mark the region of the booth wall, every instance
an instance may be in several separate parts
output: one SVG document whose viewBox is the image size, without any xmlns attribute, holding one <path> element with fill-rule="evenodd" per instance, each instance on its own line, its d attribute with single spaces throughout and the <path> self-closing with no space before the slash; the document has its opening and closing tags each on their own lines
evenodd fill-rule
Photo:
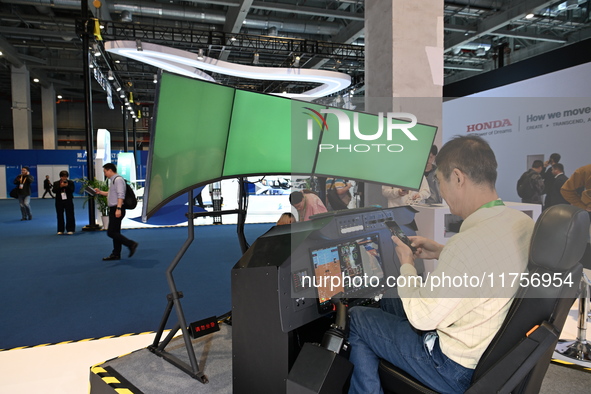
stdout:
<svg viewBox="0 0 591 394">
<path fill-rule="evenodd" d="M 35 180 L 32 186 L 32 197 L 39 197 L 38 192 L 38 182 L 42 182 L 46 174 L 39 174 L 37 170 L 39 165 L 59 165 L 66 166 L 70 174 L 70 179 L 85 177 L 87 176 L 87 164 L 86 151 L 82 150 L 0 150 L 0 169 L 5 166 L 5 180 L 6 190 L 3 195 L 0 187 L 0 198 L 6 198 L 8 193 L 14 186 L 13 181 L 20 174 L 22 166 L 28 166 Z M 147 156 L 147 151 L 137 151 L 137 158 L 138 167 L 137 178 L 141 180 L 145 179 Z M 117 164 L 117 155 L 121 152 L 117 151 L 112 151 L 111 156 L 112 162 Z M 53 182 L 58 179 L 52 179 Z"/>
<path fill-rule="evenodd" d="M 522 173 L 528 169 L 528 156 L 542 155 L 546 161 L 553 152 L 561 154 L 566 175 L 570 176 L 575 169 L 591 162 L 589 151 L 591 144 L 591 78 L 591 62 L 514 83 L 445 102 L 443 108 L 443 144 L 456 135 L 479 135 L 489 142 L 497 157 L 498 165 L 497 189 L 501 198 L 510 201 L 520 201 L 516 191 L 516 183 Z"/>
</svg>

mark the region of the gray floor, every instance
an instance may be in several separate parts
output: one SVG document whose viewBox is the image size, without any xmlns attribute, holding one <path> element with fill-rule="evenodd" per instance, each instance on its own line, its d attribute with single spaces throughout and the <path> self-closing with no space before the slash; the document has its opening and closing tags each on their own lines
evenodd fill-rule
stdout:
<svg viewBox="0 0 591 394">
<path fill-rule="evenodd" d="M 109 361 L 102 365 L 112 367 L 119 373 L 145 394 L 176 394 L 197 393 L 201 394 L 218 393 L 232 393 L 231 344 L 231 327 L 223 323 L 220 327 L 220 331 L 192 341 L 199 367 L 207 376 L 209 383 L 204 384 L 194 379 L 162 358 L 145 349 L 141 349 L 126 356 Z M 182 337 L 177 337 L 167 346 L 165 350 L 189 364 L 186 348 Z"/>
<path fill-rule="evenodd" d="M 228 393 L 232 393 L 231 346 L 231 327 L 222 323 L 220 331 L 193 341 L 196 356 L 201 368 L 209 379 L 209 384 L 202 384 L 175 367 L 165 360 L 155 355 L 146 349 L 142 349 L 122 357 L 108 361 L 102 365 L 112 367 L 145 394 Z M 563 393 L 591 393 L 591 372 L 556 364 L 550 364 L 540 392 L 544 394 Z M 179 337 L 170 342 L 166 350 L 188 363 L 188 358 L 183 339 Z"/>
</svg>

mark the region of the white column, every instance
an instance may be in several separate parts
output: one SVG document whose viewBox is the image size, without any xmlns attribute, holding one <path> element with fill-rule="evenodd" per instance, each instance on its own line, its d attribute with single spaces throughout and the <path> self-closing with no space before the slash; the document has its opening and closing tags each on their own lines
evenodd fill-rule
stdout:
<svg viewBox="0 0 591 394">
<path fill-rule="evenodd" d="M 397 0 L 366 0 L 365 5 L 365 61 L 366 111 L 371 113 L 386 112 L 401 112 L 414 114 L 420 123 L 439 127 L 434 144 L 441 146 L 441 135 L 442 113 L 444 28 L 443 13 L 444 0 L 423 0 L 419 1 Z M 366 188 L 366 203 L 387 204 L 381 194 L 381 185 L 368 184 Z"/>
<path fill-rule="evenodd" d="M 443 0 L 408 1 L 404 0 L 371 0 L 366 2 L 365 17 L 365 73 L 367 106 L 368 112 L 376 113 L 380 111 L 410 112 L 416 115 L 420 122 L 440 126 L 442 115 L 441 111 L 443 84 Z M 440 132 L 436 142 L 441 141 Z"/>
<path fill-rule="evenodd" d="M 13 123 L 13 129 L 14 149 L 32 149 L 32 127 L 31 114 L 30 85 L 29 72 L 26 66 L 19 67 L 11 66 L 12 109 Z"/>
<path fill-rule="evenodd" d="M 53 84 L 48 88 L 42 88 L 42 113 L 43 135 L 43 149 L 49 150 L 58 149 L 56 117 L 56 96 Z"/>
</svg>

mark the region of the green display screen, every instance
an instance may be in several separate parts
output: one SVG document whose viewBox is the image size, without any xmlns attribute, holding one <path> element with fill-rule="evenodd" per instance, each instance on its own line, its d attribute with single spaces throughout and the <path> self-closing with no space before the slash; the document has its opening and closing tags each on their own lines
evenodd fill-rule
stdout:
<svg viewBox="0 0 591 394">
<path fill-rule="evenodd" d="M 291 99 L 240 90 L 236 90 L 223 174 L 224 178 L 245 174 L 289 174 L 291 170 L 291 132 L 290 128 L 291 106 Z"/>
<path fill-rule="evenodd" d="M 405 132 L 395 125 L 407 125 L 411 120 L 387 114 L 381 116 L 334 108 L 275 96 L 240 90 L 212 83 L 163 72 L 159 83 L 147 171 L 143 218 L 145 220 L 170 200 L 196 187 L 224 178 L 269 174 L 334 176 L 394 185 L 414 189 L 419 188 L 430 149 L 435 137 L 436 127 L 417 124 Z"/>
<path fill-rule="evenodd" d="M 147 179 L 147 193 L 144 197 L 144 212 L 154 212 L 168 201 L 189 190 L 195 185 L 221 177 L 225 158 L 228 133 L 232 112 L 235 89 L 182 77 L 163 72 L 160 84 L 152 134 Z"/>
<path fill-rule="evenodd" d="M 412 135 L 418 140 L 411 140 L 401 129 L 393 129 L 388 132 L 388 122 L 395 124 L 408 124 L 407 120 L 388 119 L 387 114 L 380 116 L 346 110 L 340 110 L 343 122 L 334 114 L 326 115 L 326 123 L 329 129 L 324 132 L 319 145 L 320 152 L 316 169 L 317 175 L 338 176 L 381 183 L 392 184 L 413 189 L 419 189 L 426 164 L 427 157 L 435 136 L 433 127 L 416 124 L 412 129 Z M 348 133 L 344 132 L 349 139 L 343 139 L 343 129 L 349 127 Z M 348 126 L 344 119 L 349 121 Z"/>
</svg>

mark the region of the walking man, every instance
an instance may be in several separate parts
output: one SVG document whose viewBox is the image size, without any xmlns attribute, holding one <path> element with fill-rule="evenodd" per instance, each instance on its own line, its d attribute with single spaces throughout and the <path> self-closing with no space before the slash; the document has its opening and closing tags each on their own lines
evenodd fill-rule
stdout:
<svg viewBox="0 0 591 394">
<path fill-rule="evenodd" d="M 126 182 L 121 176 L 117 174 L 117 167 L 112 163 L 108 163 L 103 166 L 103 170 L 105 177 L 109 179 L 110 186 L 108 192 L 95 189 L 96 193 L 107 197 L 107 201 L 109 208 L 109 222 L 107 234 L 113 241 L 113 249 L 110 255 L 103 258 L 104 261 L 119 260 L 121 257 L 122 244 L 129 248 L 129 257 L 133 256 L 138 246 L 138 243 L 125 237 L 121 233 L 121 225 L 122 221 L 125 216 L 125 208 L 123 205 L 126 189 Z"/>
</svg>

